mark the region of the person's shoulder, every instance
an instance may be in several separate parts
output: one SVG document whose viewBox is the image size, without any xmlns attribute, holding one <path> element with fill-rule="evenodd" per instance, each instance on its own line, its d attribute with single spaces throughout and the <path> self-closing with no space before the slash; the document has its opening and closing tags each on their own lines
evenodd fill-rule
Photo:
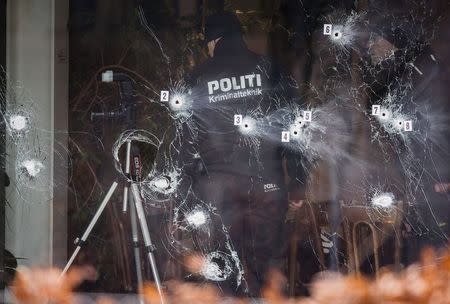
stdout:
<svg viewBox="0 0 450 304">
<path fill-rule="evenodd" d="M 246 62 L 248 64 L 253 66 L 257 66 L 262 65 L 265 61 L 265 56 L 256 53 L 247 48 L 246 48 L 245 52 L 245 56 L 243 58 Z"/>
<path fill-rule="evenodd" d="M 188 85 L 193 86 L 197 85 L 201 80 L 203 78 L 211 71 L 213 64 L 214 66 L 213 58 L 208 58 L 207 60 L 195 67 L 192 71 L 188 76 L 186 81 Z"/>
<path fill-rule="evenodd" d="M 257 69 L 261 71 L 269 80 L 272 84 L 276 84 L 282 80 L 286 74 L 283 69 L 281 65 L 277 61 L 272 59 L 267 56 L 263 55 L 258 55 L 257 57 L 258 61 L 257 65 Z"/>
</svg>

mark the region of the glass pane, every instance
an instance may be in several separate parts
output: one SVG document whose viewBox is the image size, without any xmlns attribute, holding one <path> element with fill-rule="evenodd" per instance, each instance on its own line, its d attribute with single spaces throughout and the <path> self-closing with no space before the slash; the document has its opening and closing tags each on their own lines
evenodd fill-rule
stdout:
<svg viewBox="0 0 450 304">
<path fill-rule="evenodd" d="M 167 303 L 221 302 L 228 298 L 265 299 L 282 303 L 293 297 L 312 302 L 349 302 L 348 297 L 366 302 L 382 303 L 397 298 L 413 303 L 410 286 L 424 283 L 416 298 L 439 297 L 448 285 L 448 244 L 450 208 L 448 79 L 448 4 L 444 1 L 215 1 L 42 0 L 32 5 L 26 0 L 0 1 L 0 59 L 1 161 L 0 188 L 1 206 L 2 284 L 5 299 L 25 303 L 45 303 L 49 297 L 59 304 L 72 294 L 86 304 L 107 298 L 118 303 L 137 302 L 139 295 L 156 304 L 164 292 Z M 402 286 L 394 296 L 385 287 Z"/>
</svg>

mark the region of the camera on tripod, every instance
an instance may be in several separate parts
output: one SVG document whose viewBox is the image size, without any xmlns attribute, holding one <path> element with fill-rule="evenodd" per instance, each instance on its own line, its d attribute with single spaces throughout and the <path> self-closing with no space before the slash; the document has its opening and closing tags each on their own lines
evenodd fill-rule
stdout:
<svg viewBox="0 0 450 304">
<path fill-rule="evenodd" d="M 133 139 L 129 138 L 122 143 L 126 143 L 125 171 L 124 173 L 127 178 L 123 188 L 123 211 L 127 212 L 128 201 L 130 201 L 131 232 L 133 241 L 136 271 L 138 285 L 142 287 L 143 279 L 140 250 L 139 234 L 138 223 L 142 235 L 143 243 L 146 254 L 160 298 L 160 303 L 164 303 L 161 284 L 154 254 L 156 248 L 152 242 L 143 205 L 143 200 L 141 196 L 142 165 L 139 147 L 134 143 L 132 144 Z M 136 129 L 137 122 L 136 111 L 136 99 L 133 90 L 134 80 L 125 73 L 115 72 L 108 70 L 103 72 L 101 78 L 102 82 L 117 82 L 119 85 L 120 100 L 119 107 L 111 111 L 103 112 L 91 112 L 91 120 L 101 117 L 106 118 L 117 119 L 124 118 L 128 131 Z M 96 212 L 81 237 L 77 238 L 75 243 L 76 247 L 63 270 L 62 275 L 65 275 L 80 251 L 107 205 L 110 201 L 120 181 L 116 180 L 112 184 L 99 206 Z M 166 185 L 162 181 L 161 185 Z"/>
</svg>

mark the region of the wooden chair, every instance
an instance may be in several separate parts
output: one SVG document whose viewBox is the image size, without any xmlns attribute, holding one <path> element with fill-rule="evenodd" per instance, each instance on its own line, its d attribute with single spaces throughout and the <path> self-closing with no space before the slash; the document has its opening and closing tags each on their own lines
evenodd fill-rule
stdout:
<svg viewBox="0 0 450 304">
<path fill-rule="evenodd" d="M 401 237 L 400 229 L 403 216 L 403 202 L 399 201 L 395 206 L 388 211 L 378 208 L 367 206 L 347 204 L 340 200 L 341 216 L 340 227 L 346 244 L 347 264 L 348 262 L 347 272 L 360 274 L 360 268 L 363 261 L 360 257 L 369 252 L 370 248 L 374 255 L 375 269 L 376 276 L 378 276 L 380 265 L 379 249 L 386 238 L 394 232 L 395 243 L 394 256 L 396 269 L 400 269 Z M 290 252 L 288 261 L 289 273 L 289 295 L 294 297 L 297 279 L 300 270 L 297 263 L 298 253 L 298 242 L 300 238 L 302 219 L 307 219 L 313 233 L 314 249 L 317 253 L 321 270 L 326 270 L 325 260 L 320 232 L 321 227 L 329 225 L 328 216 L 328 204 L 320 204 L 307 201 L 300 210 L 296 211 L 294 217 L 294 231 L 291 237 L 290 244 Z M 358 240 L 358 232 L 362 225 L 367 225 L 371 232 L 371 239 L 364 242 Z M 338 267 L 338 271 L 342 271 L 342 267 Z"/>
<path fill-rule="evenodd" d="M 298 254 L 298 243 L 301 233 L 300 229 L 302 225 L 308 225 L 311 227 L 314 250 L 317 254 L 320 266 L 319 266 L 322 271 L 326 269 L 325 260 L 320 232 L 320 228 L 324 226 L 328 226 L 327 216 L 323 213 L 327 213 L 316 203 L 306 201 L 304 205 L 298 210 L 297 210 L 293 216 L 294 224 L 294 230 L 290 240 L 290 250 L 288 262 L 289 271 L 289 295 L 294 297 L 296 283 L 298 279 L 298 275 L 300 270 L 297 262 Z M 304 220 L 301 219 L 306 219 L 306 223 Z M 327 210 L 327 207 L 323 208 Z"/>
<path fill-rule="evenodd" d="M 375 275 L 379 276 L 380 261 L 379 250 L 386 238 L 394 232 L 394 237 L 395 241 L 394 248 L 394 261 L 396 269 L 400 269 L 401 236 L 400 229 L 403 216 L 403 202 L 398 200 L 397 204 L 388 209 L 385 209 L 369 206 L 342 204 L 341 209 L 349 259 L 349 272 L 356 272 L 357 276 L 361 273 L 360 268 L 363 263 L 362 256 L 367 256 L 371 250 L 374 257 L 375 271 Z M 368 227 L 371 233 L 371 242 L 368 240 L 358 240 L 358 233 L 364 225 Z"/>
</svg>

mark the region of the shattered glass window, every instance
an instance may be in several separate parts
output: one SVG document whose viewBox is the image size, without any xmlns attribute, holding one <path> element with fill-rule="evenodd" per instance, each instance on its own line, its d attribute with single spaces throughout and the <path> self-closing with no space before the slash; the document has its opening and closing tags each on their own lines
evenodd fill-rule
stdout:
<svg viewBox="0 0 450 304">
<path fill-rule="evenodd" d="M 18 303 L 182 303 L 252 303 L 256 301 L 314 303 L 384 303 L 400 299 L 406 303 L 446 303 L 449 288 L 448 245 L 450 212 L 449 135 L 449 6 L 446 1 L 404 0 L 397 1 L 203 0 L 44 0 L 31 3 L 25 0 L 0 0 L 0 86 L 1 190 L 2 300 Z"/>
</svg>

